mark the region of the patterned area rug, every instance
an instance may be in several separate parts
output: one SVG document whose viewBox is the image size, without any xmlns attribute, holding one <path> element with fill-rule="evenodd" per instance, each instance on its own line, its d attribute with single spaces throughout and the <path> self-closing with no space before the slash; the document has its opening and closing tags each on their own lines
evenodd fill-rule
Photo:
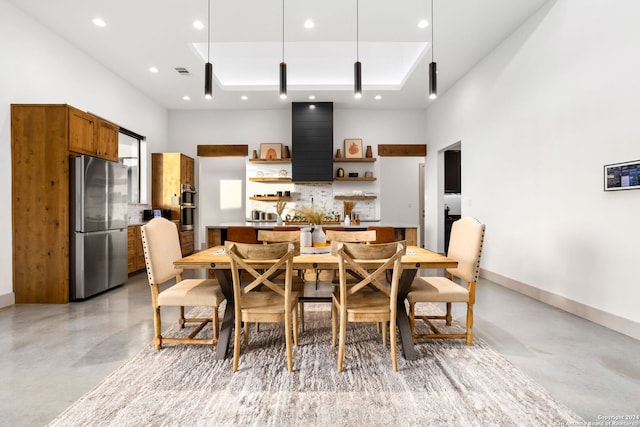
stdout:
<svg viewBox="0 0 640 427">
<path fill-rule="evenodd" d="M 389 349 L 383 347 L 374 324 L 348 324 L 344 372 L 337 373 L 337 348 L 331 346 L 330 313 L 323 304 L 321 310 L 305 309 L 306 330 L 300 337 L 300 346 L 294 349 L 294 373 L 287 372 L 282 325 L 261 325 L 260 331 L 251 330 L 249 348 L 242 347 L 239 373 L 232 373 L 231 360 L 215 361 L 212 348 L 198 345 L 170 345 L 157 352 L 151 344 L 117 370 L 53 421 L 50 426 L 167 426 L 256 425 L 287 426 L 310 425 L 371 426 L 549 426 L 580 422 L 581 418 L 551 397 L 548 392 L 478 338 L 470 348 L 461 340 L 420 341 L 417 345 L 418 360 L 406 361 L 399 350 L 399 372 L 392 371 Z"/>
</svg>

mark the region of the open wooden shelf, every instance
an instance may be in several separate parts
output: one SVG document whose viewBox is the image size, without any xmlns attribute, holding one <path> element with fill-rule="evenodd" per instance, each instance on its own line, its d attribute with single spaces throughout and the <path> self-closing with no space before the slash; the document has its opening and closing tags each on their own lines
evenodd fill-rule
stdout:
<svg viewBox="0 0 640 427">
<path fill-rule="evenodd" d="M 282 159 L 250 159 L 248 160 L 252 163 L 258 163 L 277 164 L 282 164 L 291 163 L 291 158 L 284 158 Z"/>
<path fill-rule="evenodd" d="M 291 197 L 277 196 L 253 196 L 248 198 L 251 200 L 258 201 L 291 201 L 292 199 Z"/>
<path fill-rule="evenodd" d="M 333 161 L 336 162 L 355 162 L 368 163 L 372 163 L 374 162 L 378 159 L 374 157 L 370 158 L 348 158 L 343 157 L 339 158 L 334 158 Z"/>
<path fill-rule="evenodd" d="M 250 177 L 249 180 L 253 182 L 264 182 L 268 183 L 273 182 L 292 182 L 292 181 L 291 177 Z"/>
<path fill-rule="evenodd" d="M 337 177 L 333 179 L 335 180 L 333 181 L 374 181 L 378 178 L 374 177 L 354 177 L 356 178 L 350 177 Z"/>
<path fill-rule="evenodd" d="M 377 199 L 377 196 L 373 195 L 374 196 L 368 196 L 364 195 L 360 196 L 352 195 L 335 195 L 334 198 L 336 200 L 373 200 Z"/>
</svg>

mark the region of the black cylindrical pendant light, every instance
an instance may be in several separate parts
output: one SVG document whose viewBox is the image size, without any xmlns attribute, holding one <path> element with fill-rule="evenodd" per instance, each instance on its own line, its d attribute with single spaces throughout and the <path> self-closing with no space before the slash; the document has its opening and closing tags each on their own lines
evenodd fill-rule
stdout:
<svg viewBox="0 0 640 427">
<path fill-rule="evenodd" d="M 285 62 L 281 62 L 279 68 L 280 72 L 279 79 L 279 88 L 280 98 L 282 99 L 286 99 L 287 97 L 287 66 Z"/>
<path fill-rule="evenodd" d="M 431 30 L 432 34 L 431 43 L 431 52 L 432 60 L 429 66 L 429 98 L 433 99 L 437 98 L 437 65 L 434 61 L 434 41 L 433 30 L 434 26 L 433 17 L 433 6 L 434 0 L 431 0 Z"/>
<path fill-rule="evenodd" d="M 281 99 L 287 99 L 287 66 L 284 60 L 284 54 L 285 32 L 285 4 L 284 0 L 282 2 L 282 60 L 279 66 L 279 95 Z"/>
<path fill-rule="evenodd" d="M 205 65 L 205 96 L 208 100 L 212 98 L 212 83 L 213 78 L 212 73 L 212 65 L 209 61 Z"/>
<path fill-rule="evenodd" d="M 362 81 L 361 64 L 359 60 L 359 2 L 360 1 L 356 0 L 356 61 L 354 65 L 354 98 L 358 99 L 362 97 Z"/>
<path fill-rule="evenodd" d="M 361 63 L 360 61 L 356 61 L 354 65 L 354 94 L 355 98 L 361 98 L 362 94 L 362 84 L 361 67 Z"/>
<path fill-rule="evenodd" d="M 437 65 L 434 61 L 429 64 L 429 98 L 434 99 L 437 97 Z"/>
<path fill-rule="evenodd" d="M 208 33 L 207 50 L 208 48 L 207 57 L 207 62 L 205 65 L 205 99 L 211 99 L 212 97 L 213 76 L 212 69 L 212 65 L 210 61 L 210 42 L 211 28 L 210 24 L 211 10 L 211 0 L 208 0 L 208 18 L 207 29 Z"/>
</svg>

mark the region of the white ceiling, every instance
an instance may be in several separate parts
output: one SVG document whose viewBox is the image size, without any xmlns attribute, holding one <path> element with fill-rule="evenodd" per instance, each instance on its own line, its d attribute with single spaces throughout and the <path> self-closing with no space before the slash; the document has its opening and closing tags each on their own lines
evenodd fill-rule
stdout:
<svg viewBox="0 0 640 427">
<path fill-rule="evenodd" d="M 416 24 L 422 19 L 430 20 L 430 0 L 361 0 L 356 20 L 356 0 L 285 0 L 284 35 L 284 58 L 288 66 L 288 100 L 283 101 L 278 98 L 278 66 L 282 58 L 282 0 L 211 0 L 211 42 L 210 55 L 214 70 L 214 100 L 204 100 L 204 64 L 207 54 L 207 0 L 8 0 L 13 4 L 91 56 L 169 110 L 196 109 L 242 109 L 285 108 L 292 102 L 306 101 L 312 93 L 318 101 L 331 101 L 341 108 L 427 108 L 428 64 L 431 60 L 431 25 L 421 30 Z M 548 0 L 434 0 L 434 59 L 438 64 L 438 88 L 441 95 Z M 356 21 L 359 25 L 359 55 L 363 72 L 363 99 L 355 100 L 353 96 L 353 65 L 356 59 Z M 108 25 L 103 28 L 96 27 L 91 20 L 101 17 Z M 201 20 L 206 28 L 197 31 L 192 25 L 195 20 Z M 303 24 L 308 18 L 316 22 L 313 29 L 306 29 Z M 178 74 L 175 67 L 184 67 L 191 73 L 186 76 Z M 148 72 L 151 66 L 158 67 L 159 73 Z M 192 100 L 182 100 L 187 94 Z"/>
</svg>

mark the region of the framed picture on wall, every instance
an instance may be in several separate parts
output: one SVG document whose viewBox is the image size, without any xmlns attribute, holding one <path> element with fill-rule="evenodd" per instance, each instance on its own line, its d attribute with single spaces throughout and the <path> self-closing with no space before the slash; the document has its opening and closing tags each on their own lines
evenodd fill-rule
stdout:
<svg viewBox="0 0 640 427">
<path fill-rule="evenodd" d="M 635 161 L 606 165 L 604 167 L 604 190 L 608 191 L 634 189 L 640 189 L 640 160 Z"/>
<path fill-rule="evenodd" d="M 344 139 L 344 144 L 345 158 L 363 158 L 362 139 Z"/>
<path fill-rule="evenodd" d="M 260 159 L 271 160 L 282 159 L 282 143 L 261 143 L 260 146 Z"/>
</svg>

